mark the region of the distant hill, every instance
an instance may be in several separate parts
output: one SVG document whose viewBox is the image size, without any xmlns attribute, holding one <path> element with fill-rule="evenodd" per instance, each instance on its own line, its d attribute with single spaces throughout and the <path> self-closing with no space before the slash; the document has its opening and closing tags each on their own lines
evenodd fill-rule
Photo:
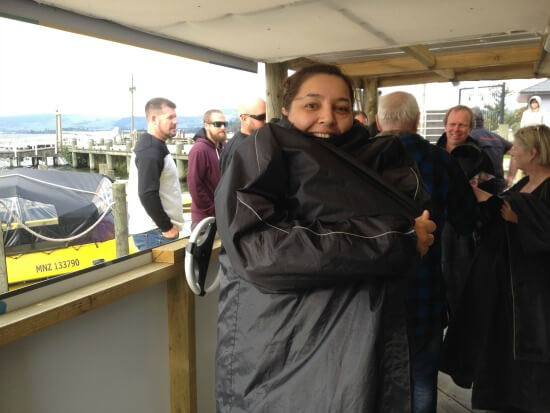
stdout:
<svg viewBox="0 0 550 413">
<path fill-rule="evenodd" d="M 30 114 L 28 115 L 6 116 L 0 116 L 0 131 L 6 133 L 43 133 L 56 131 L 56 123 L 55 114 Z M 93 131 L 112 130 L 115 126 L 122 130 L 129 130 L 131 127 L 131 117 L 118 118 L 104 117 L 97 117 L 74 114 L 64 114 L 62 117 L 62 124 L 63 130 L 76 130 Z M 183 129 L 189 133 L 193 132 L 202 127 L 202 116 L 178 117 L 178 129 Z M 221 109 L 231 123 L 237 121 L 238 115 L 236 109 Z M 146 129 L 146 122 L 144 116 L 135 117 L 134 118 L 134 126 L 136 130 L 142 130 Z"/>
</svg>

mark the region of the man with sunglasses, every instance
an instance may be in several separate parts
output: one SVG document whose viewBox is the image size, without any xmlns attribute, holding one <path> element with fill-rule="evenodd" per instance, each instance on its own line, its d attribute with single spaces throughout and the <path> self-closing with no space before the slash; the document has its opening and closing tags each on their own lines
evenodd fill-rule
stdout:
<svg viewBox="0 0 550 413">
<path fill-rule="evenodd" d="M 242 140 L 264 125 L 266 121 L 266 105 L 264 100 L 260 98 L 255 98 L 254 100 L 240 105 L 238 107 L 241 124 L 240 132 L 238 132 L 230 139 L 225 148 L 220 159 L 220 165 L 222 173 L 225 170 L 231 159 L 235 150 Z"/>
<path fill-rule="evenodd" d="M 215 216 L 214 199 L 214 193 L 221 176 L 219 160 L 223 147 L 223 145 L 227 137 L 226 132 L 228 123 L 224 114 L 220 110 L 214 109 L 206 112 L 203 117 L 204 127 L 199 130 L 193 138 L 195 142 L 189 154 L 188 161 L 188 174 L 187 178 L 188 188 L 192 198 L 191 210 L 192 222 L 192 229 L 203 219 L 211 216 Z"/>
</svg>

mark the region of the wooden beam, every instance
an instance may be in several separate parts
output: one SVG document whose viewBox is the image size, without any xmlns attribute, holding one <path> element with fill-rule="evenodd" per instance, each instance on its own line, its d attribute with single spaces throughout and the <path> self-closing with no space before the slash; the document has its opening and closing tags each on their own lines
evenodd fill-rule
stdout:
<svg viewBox="0 0 550 413">
<path fill-rule="evenodd" d="M 489 49 L 485 49 L 463 52 L 452 52 L 437 54 L 435 56 L 436 63 L 430 70 L 454 70 L 458 72 L 458 69 L 474 69 L 483 67 L 518 64 L 528 62 L 532 63 L 539 60 L 540 56 L 540 48 L 538 44 L 521 46 Z M 339 65 L 346 74 L 351 76 L 364 77 L 381 76 L 393 74 L 403 74 L 419 72 L 426 72 L 426 66 L 416 59 L 408 56 L 404 57 L 390 58 L 385 59 L 361 62 L 350 63 L 346 63 Z"/>
<path fill-rule="evenodd" d="M 526 63 L 524 64 L 520 64 L 503 67 L 490 67 L 480 68 L 476 70 L 465 71 L 461 73 L 457 73 L 456 80 L 464 81 L 469 80 L 498 80 L 505 79 L 528 78 L 532 78 L 536 77 L 533 71 L 532 63 Z"/>
<path fill-rule="evenodd" d="M 429 69 L 436 65 L 436 60 L 434 54 L 425 46 L 420 44 L 418 45 L 414 45 L 400 48 L 400 49 L 417 60 Z"/>
<path fill-rule="evenodd" d="M 390 76 L 380 77 L 378 81 L 379 81 L 379 87 L 397 86 L 419 84 L 430 83 L 445 82 L 446 80 L 433 72 L 424 72 L 420 73 L 415 73 L 403 75 Z"/>
<path fill-rule="evenodd" d="M 4 293 L 8 291 L 8 279 L 6 259 L 4 246 L 3 237 L 2 225 L 0 225 L 0 293 Z"/>
<path fill-rule="evenodd" d="M 296 71 L 304 67 L 306 67 L 317 63 L 319 63 L 315 61 L 308 58 L 302 57 L 303 58 L 299 58 L 291 60 L 285 62 L 287 66 L 287 70 L 288 69 Z"/>
<path fill-rule="evenodd" d="M 377 112 L 378 96 L 378 78 L 363 78 L 364 98 L 364 103 L 363 110 L 367 113 L 369 124 L 375 121 L 375 117 Z"/>
<path fill-rule="evenodd" d="M 529 62 L 524 64 L 513 65 L 498 67 L 494 67 L 480 68 L 476 70 L 468 70 L 456 71 L 453 80 L 459 81 L 474 80 L 499 80 L 504 79 L 527 78 L 535 77 L 532 66 Z M 448 81 L 435 73 L 426 71 L 427 72 L 420 72 L 400 75 L 379 77 L 379 87 L 398 86 L 404 85 L 419 84 Z"/>
<path fill-rule="evenodd" d="M 441 69 L 437 70 L 432 71 L 444 79 L 448 81 L 454 80 L 456 76 L 455 71 L 451 69 Z"/>
<path fill-rule="evenodd" d="M 183 262 L 185 257 L 185 248 L 188 243 L 188 239 L 182 239 L 166 244 L 160 246 L 153 249 L 152 250 L 153 261 L 156 262 L 169 263 L 173 264 Z"/>
<path fill-rule="evenodd" d="M 537 77 L 540 75 L 541 68 L 545 59 L 546 59 L 548 53 L 544 48 L 544 46 L 548 37 L 548 34 L 546 34 L 541 37 L 540 46 L 540 55 L 539 60 L 534 63 L 534 66 L 533 71 Z"/>
<path fill-rule="evenodd" d="M 401 57 L 399 58 L 394 58 L 384 59 L 362 62 L 340 64 L 339 66 L 346 75 L 354 77 L 372 77 L 390 74 L 397 74 L 401 73 L 425 71 L 426 69 L 424 65 L 414 58 L 410 57 Z"/>
<path fill-rule="evenodd" d="M 282 86 L 288 75 L 288 71 L 286 63 L 265 63 L 266 89 L 266 101 L 267 119 L 269 120 L 273 118 L 281 118 L 282 114 Z"/>
<path fill-rule="evenodd" d="M 168 281 L 167 286 L 168 319 L 169 339 L 170 392 L 171 406 L 171 413 L 197 413 L 196 355 L 195 340 L 195 308 L 194 295 L 188 287 L 183 268 L 179 269 L 178 275 Z"/>
<path fill-rule="evenodd" d="M 9 343 L 82 314 L 100 307 L 126 296 L 165 281 L 181 273 L 182 269 L 170 264 L 158 263 L 152 263 L 147 265 L 77 289 L 4 314 L 0 318 L 0 345 Z"/>
</svg>

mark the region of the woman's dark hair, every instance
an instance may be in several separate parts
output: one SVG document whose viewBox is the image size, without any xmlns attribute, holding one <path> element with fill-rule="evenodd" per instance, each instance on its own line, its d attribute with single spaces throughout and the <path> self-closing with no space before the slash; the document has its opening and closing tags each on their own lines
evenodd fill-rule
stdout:
<svg viewBox="0 0 550 413">
<path fill-rule="evenodd" d="M 333 75 L 341 78 L 346 83 L 349 93 L 351 104 L 353 107 L 354 99 L 354 95 L 353 90 L 354 88 L 352 80 L 347 75 L 343 74 L 339 67 L 327 64 L 317 64 L 305 67 L 299 70 L 285 80 L 283 84 L 283 107 L 289 111 L 292 100 L 293 101 L 303 83 L 312 76 L 319 74 L 324 74 Z"/>
</svg>

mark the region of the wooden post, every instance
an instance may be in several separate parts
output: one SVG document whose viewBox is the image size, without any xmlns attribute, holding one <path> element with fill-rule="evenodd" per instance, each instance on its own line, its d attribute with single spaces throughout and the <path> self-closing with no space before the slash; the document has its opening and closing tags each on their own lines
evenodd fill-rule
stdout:
<svg viewBox="0 0 550 413">
<path fill-rule="evenodd" d="M 6 260 L 4 247 L 3 236 L 3 232 L 2 227 L 0 221 L 0 293 L 8 292 L 8 278 Z"/>
<path fill-rule="evenodd" d="M 186 174 L 185 168 L 185 164 L 183 159 L 176 159 L 177 171 L 178 177 L 181 181 L 185 178 Z M 183 143 L 177 143 L 176 146 L 176 155 L 182 155 L 183 153 Z"/>
<path fill-rule="evenodd" d="M 130 166 L 132 150 L 132 143 L 131 141 L 127 141 L 125 144 L 126 148 L 126 151 L 128 155 L 126 157 L 126 173 L 129 174 L 130 172 Z"/>
<path fill-rule="evenodd" d="M 267 120 L 274 118 L 281 118 L 282 114 L 281 110 L 283 101 L 282 88 L 283 83 L 288 75 L 288 71 L 286 63 L 265 63 L 266 85 L 266 98 Z"/>
<path fill-rule="evenodd" d="M 126 196 L 125 183 L 115 182 L 112 187 L 114 203 L 114 207 L 113 209 L 115 230 L 116 250 L 116 256 L 119 257 L 125 256 L 129 254 L 128 229 Z"/>
<path fill-rule="evenodd" d="M 181 270 L 178 275 L 168 281 L 167 287 L 169 337 L 170 390 L 171 408 L 171 413 L 197 413 L 196 373 L 195 322 L 195 314 L 194 295 L 188 287 L 183 272 Z"/>
<path fill-rule="evenodd" d="M 369 120 L 369 124 L 375 122 L 375 117 L 377 112 L 378 96 L 378 78 L 371 78 L 363 77 L 363 86 L 364 90 L 363 97 L 363 103 L 362 105 L 363 109 L 367 114 Z"/>
</svg>

